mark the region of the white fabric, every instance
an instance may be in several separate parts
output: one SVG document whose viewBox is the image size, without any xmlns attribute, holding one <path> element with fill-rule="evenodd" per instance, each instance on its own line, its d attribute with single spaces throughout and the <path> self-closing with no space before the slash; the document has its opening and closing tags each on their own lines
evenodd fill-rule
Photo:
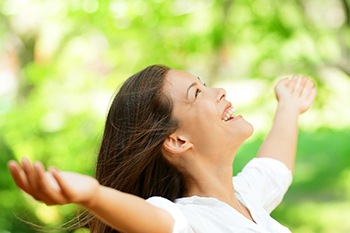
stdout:
<svg viewBox="0 0 350 233">
<path fill-rule="evenodd" d="M 195 196 L 176 199 L 175 203 L 161 197 L 151 197 L 146 201 L 169 212 L 174 219 L 174 223 L 173 233 L 265 233 L 290 233 L 289 229 L 281 225 L 270 216 L 270 212 L 278 206 L 292 181 L 292 176 L 290 171 L 282 162 L 269 158 L 253 158 L 237 176 L 233 177 L 233 182 L 236 196 L 240 201 L 244 205 L 248 208 L 255 222 L 249 220 L 233 208 L 227 204 L 214 198 L 206 198 Z"/>
</svg>

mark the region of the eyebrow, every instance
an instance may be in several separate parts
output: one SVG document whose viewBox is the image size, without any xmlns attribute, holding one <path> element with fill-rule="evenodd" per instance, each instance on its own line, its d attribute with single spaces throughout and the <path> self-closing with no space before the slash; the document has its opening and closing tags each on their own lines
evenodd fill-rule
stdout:
<svg viewBox="0 0 350 233">
<path fill-rule="evenodd" d="M 187 89 L 186 95 L 186 99 L 188 99 L 189 90 L 194 86 L 199 85 L 195 82 L 193 82 Z"/>
</svg>

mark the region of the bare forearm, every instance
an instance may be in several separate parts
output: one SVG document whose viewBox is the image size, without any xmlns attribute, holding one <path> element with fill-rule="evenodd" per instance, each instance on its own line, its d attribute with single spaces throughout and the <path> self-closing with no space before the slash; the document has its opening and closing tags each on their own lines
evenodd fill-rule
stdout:
<svg viewBox="0 0 350 233">
<path fill-rule="evenodd" d="M 274 121 L 272 128 L 263 144 L 262 145 L 258 153 L 258 157 L 270 157 L 279 160 L 285 164 L 293 172 L 294 167 L 296 151 L 298 135 L 298 118 L 299 114 L 298 110 L 292 107 L 288 106 L 288 102 L 286 101 L 284 102 L 279 102 L 276 113 Z"/>
<path fill-rule="evenodd" d="M 87 204 L 83 204 L 83 206 L 92 212 L 105 223 L 112 227 L 121 231 L 130 233 L 145 232 L 171 232 L 172 228 L 173 220 L 169 214 L 163 210 L 151 205 L 143 199 L 136 196 L 118 191 L 107 187 L 101 186 L 97 195 L 93 202 Z"/>
</svg>

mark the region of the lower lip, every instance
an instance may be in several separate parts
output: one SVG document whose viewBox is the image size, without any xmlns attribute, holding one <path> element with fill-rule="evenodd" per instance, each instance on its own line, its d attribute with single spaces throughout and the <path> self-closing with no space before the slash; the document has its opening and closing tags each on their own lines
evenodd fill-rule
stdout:
<svg viewBox="0 0 350 233">
<path fill-rule="evenodd" d="M 242 116 L 240 115 L 236 116 L 234 116 L 234 117 L 227 121 L 225 122 L 240 120 L 238 119 L 242 119 Z"/>
</svg>

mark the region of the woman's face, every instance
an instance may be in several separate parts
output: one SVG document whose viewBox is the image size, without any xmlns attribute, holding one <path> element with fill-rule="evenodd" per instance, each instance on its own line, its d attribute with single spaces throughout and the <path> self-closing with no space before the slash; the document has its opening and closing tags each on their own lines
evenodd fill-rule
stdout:
<svg viewBox="0 0 350 233">
<path fill-rule="evenodd" d="M 238 149 L 239 145 L 252 134 L 253 130 L 252 126 L 240 116 L 234 115 L 234 110 L 232 104 L 225 99 L 226 95 L 225 90 L 221 88 L 213 88 L 207 87 L 195 76 L 187 72 L 175 70 L 170 70 L 166 76 L 165 89 L 173 100 L 174 104 L 173 115 L 179 122 L 179 131 L 188 138 L 193 145 L 200 153 L 207 154 L 208 156 L 226 152 L 230 152 L 235 149 Z"/>
</svg>

